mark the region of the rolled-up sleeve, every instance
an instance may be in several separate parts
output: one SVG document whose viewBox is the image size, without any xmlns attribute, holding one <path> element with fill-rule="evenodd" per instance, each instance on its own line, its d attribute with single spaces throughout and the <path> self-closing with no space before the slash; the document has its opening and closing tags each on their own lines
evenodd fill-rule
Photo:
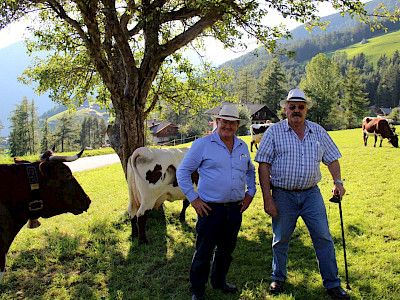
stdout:
<svg viewBox="0 0 400 300">
<path fill-rule="evenodd" d="M 341 156 L 341 154 L 335 143 L 334 143 L 332 139 L 326 131 L 323 132 L 322 140 L 322 144 L 325 151 L 324 152 L 322 158 L 322 162 L 326 165 L 328 165 L 342 157 Z"/>
<path fill-rule="evenodd" d="M 247 191 L 246 191 L 250 196 L 254 197 L 254 196 L 256 192 L 255 172 L 255 168 L 253 164 L 249 158 L 248 167 L 248 169 L 246 173 L 246 179 Z M 250 155 L 249 156 L 250 158 Z"/>
<path fill-rule="evenodd" d="M 202 145 L 201 140 L 196 140 L 186 154 L 184 158 L 178 168 L 176 173 L 178 184 L 180 188 L 190 202 L 194 201 L 198 197 L 198 193 L 194 190 L 193 183 L 191 177 L 192 173 L 196 171 L 199 167 L 202 161 L 203 143 Z"/>
</svg>

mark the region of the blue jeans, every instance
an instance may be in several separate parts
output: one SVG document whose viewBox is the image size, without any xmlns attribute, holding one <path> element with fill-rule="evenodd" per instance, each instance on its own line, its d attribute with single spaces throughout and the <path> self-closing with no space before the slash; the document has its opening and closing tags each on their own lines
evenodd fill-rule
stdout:
<svg viewBox="0 0 400 300">
<path fill-rule="evenodd" d="M 329 230 L 325 206 L 319 189 L 317 186 L 308 190 L 299 192 L 294 192 L 276 188 L 273 189 L 273 198 L 278 210 L 278 217 L 272 219 L 273 236 L 272 249 L 273 253 L 272 270 L 272 280 L 286 281 L 287 275 L 287 259 L 290 239 L 295 228 L 299 215 L 303 219 L 307 227 L 311 237 L 317 258 L 318 264 L 324 287 L 328 289 L 335 287 L 340 286 L 340 281 L 338 277 L 338 271 L 333 241 Z"/>
</svg>

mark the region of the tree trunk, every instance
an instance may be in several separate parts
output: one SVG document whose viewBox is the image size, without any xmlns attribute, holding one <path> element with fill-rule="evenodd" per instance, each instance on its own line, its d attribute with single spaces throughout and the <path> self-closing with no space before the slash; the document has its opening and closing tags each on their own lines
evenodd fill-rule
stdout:
<svg viewBox="0 0 400 300">
<path fill-rule="evenodd" d="M 111 146 L 115 150 L 119 157 L 126 177 L 127 163 L 134 150 L 145 145 L 144 128 L 145 117 L 144 108 L 138 105 L 134 105 L 135 101 L 124 99 L 117 99 L 113 101 L 115 108 L 118 104 L 119 109 L 116 109 L 117 114 L 114 124 L 108 126 L 107 131 Z"/>
</svg>

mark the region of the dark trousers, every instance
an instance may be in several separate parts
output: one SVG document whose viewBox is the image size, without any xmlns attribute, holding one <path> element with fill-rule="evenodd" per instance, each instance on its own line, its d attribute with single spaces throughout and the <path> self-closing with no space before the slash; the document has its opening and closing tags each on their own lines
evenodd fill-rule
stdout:
<svg viewBox="0 0 400 300">
<path fill-rule="evenodd" d="M 213 287 L 223 285 L 226 281 L 226 277 L 232 258 L 232 254 L 235 248 L 237 240 L 237 236 L 241 225 L 242 217 L 240 210 L 241 207 L 240 202 L 225 204 L 218 204 L 208 203 L 212 209 L 208 216 L 198 217 L 196 228 L 197 237 L 196 242 L 196 250 L 193 257 L 190 273 L 191 291 L 198 295 L 203 295 L 205 291 L 205 287 L 208 280 L 211 260 L 213 257 L 211 275 L 211 283 Z"/>
</svg>

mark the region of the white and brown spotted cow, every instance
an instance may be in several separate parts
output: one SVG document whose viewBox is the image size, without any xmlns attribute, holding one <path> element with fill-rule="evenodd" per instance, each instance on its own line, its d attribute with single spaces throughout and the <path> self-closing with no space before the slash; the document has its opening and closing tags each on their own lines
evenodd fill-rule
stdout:
<svg viewBox="0 0 400 300">
<path fill-rule="evenodd" d="M 374 135 L 374 148 L 376 145 L 378 135 L 380 138 L 380 147 L 382 147 L 382 142 L 384 138 L 387 138 L 392 145 L 397 148 L 398 146 L 398 138 L 397 134 L 395 134 L 393 129 L 391 128 L 387 119 L 381 118 L 365 117 L 363 120 L 362 125 L 364 145 L 367 146 L 368 135 Z"/>
<path fill-rule="evenodd" d="M 268 128 L 274 124 L 272 123 L 266 122 L 268 123 L 260 124 L 252 124 L 250 127 L 251 140 L 251 144 L 250 151 L 253 152 L 253 146 L 254 144 L 256 148 L 258 151 L 258 145 L 260 142 L 263 135 Z"/>
<path fill-rule="evenodd" d="M 184 200 L 182 210 L 180 214 L 180 220 L 184 222 L 186 209 L 189 205 L 189 202 L 184 195 L 178 186 L 176 175 L 176 171 L 188 148 L 171 148 L 159 149 L 142 147 L 135 150 L 128 161 L 127 170 L 127 178 L 130 201 L 128 211 L 131 220 L 132 232 L 132 238 L 139 236 L 139 243 L 146 243 L 147 241 L 145 230 L 146 218 L 146 212 L 155 208 L 159 208 L 164 201 Z M 198 175 L 196 171 L 192 177 L 194 182 L 198 182 Z"/>
</svg>

